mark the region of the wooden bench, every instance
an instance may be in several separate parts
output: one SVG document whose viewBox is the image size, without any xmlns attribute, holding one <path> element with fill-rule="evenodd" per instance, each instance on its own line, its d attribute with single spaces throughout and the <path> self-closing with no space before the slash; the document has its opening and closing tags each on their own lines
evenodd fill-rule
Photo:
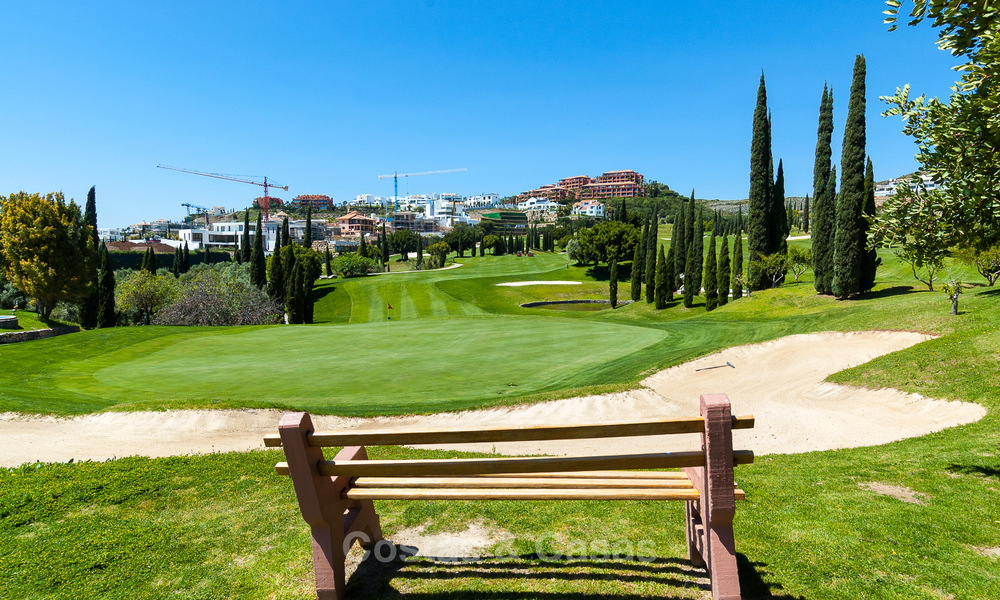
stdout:
<svg viewBox="0 0 1000 600">
<path fill-rule="evenodd" d="M 753 417 L 732 417 L 726 394 L 701 395 L 701 417 L 667 420 L 649 420 L 606 424 L 485 429 L 346 432 L 314 432 L 308 413 L 292 413 L 282 416 L 278 435 L 265 436 L 265 446 L 283 448 L 287 461 L 275 465 L 279 474 L 290 475 L 304 520 L 311 527 L 316 591 L 320 600 L 345 598 L 345 556 L 355 540 L 369 548 L 383 538 L 373 500 L 680 500 L 686 502 L 686 530 L 689 559 L 695 567 L 707 567 L 714 600 L 740 599 L 733 529 L 735 501 L 745 495 L 735 485 L 733 465 L 753 462 L 753 452 L 732 450 L 732 429 L 753 428 Z M 644 454 L 610 454 L 598 456 L 397 460 L 368 460 L 365 445 L 405 445 L 611 438 L 701 432 L 700 450 Z M 322 447 L 343 447 L 332 461 L 324 459 Z M 679 472 L 650 471 L 651 469 L 681 468 Z"/>
</svg>

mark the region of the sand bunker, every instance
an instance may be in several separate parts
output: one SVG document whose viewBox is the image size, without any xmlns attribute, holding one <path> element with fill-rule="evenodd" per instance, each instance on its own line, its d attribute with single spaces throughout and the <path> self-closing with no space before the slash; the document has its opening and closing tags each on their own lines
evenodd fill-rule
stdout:
<svg viewBox="0 0 1000 600">
<path fill-rule="evenodd" d="M 765 343 L 735 347 L 657 373 L 642 382 L 642 387 L 628 392 L 553 401 L 529 405 L 431 415 L 359 419 L 323 416 L 313 417 L 318 429 L 375 429 L 429 427 L 445 428 L 603 422 L 697 415 L 700 393 L 727 392 L 732 402 L 734 414 L 754 414 L 756 428 L 734 432 L 734 445 L 762 454 L 787 453 L 878 445 L 979 420 L 987 411 L 978 404 L 929 399 L 891 389 L 872 390 L 822 382 L 828 375 L 927 340 L 930 336 L 906 332 L 830 333 L 791 336 Z M 242 450 L 262 447 L 262 435 L 274 432 L 281 413 L 274 410 L 187 411 L 104 413 L 68 418 L 0 414 L 0 467 L 36 461 L 100 460 L 131 455 L 158 456 Z M 639 452 L 687 449 L 698 443 L 695 435 L 608 439 L 597 442 L 573 441 L 446 445 L 438 447 L 505 453 L 600 453 L 612 448 Z"/>
<path fill-rule="evenodd" d="M 552 281 L 529 281 L 509 282 L 497 283 L 496 286 L 503 287 L 519 287 L 537 285 L 580 285 L 583 283 L 579 281 L 569 281 L 556 280 Z"/>
</svg>

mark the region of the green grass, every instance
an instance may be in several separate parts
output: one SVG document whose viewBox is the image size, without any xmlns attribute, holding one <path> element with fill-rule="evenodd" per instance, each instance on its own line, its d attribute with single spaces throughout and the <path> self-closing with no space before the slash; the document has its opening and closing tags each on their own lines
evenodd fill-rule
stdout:
<svg viewBox="0 0 1000 600">
<path fill-rule="evenodd" d="M 873 299 L 842 302 L 814 295 L 808 272 L 803 282 L 759 293 L 707 314 L 702 306 L 656 311 L 642 302 L 611 311 L 542 314 L 516 305 L 540 295 L 604 293 L 582 268 L 567 268 L 558 256 L 476 258 L 451 271 L 325 282 L 319 307 L 330 325 L 218 330 L 144 328 L 91 332 L 0 349 L 0 385 L 0 409 L 82 412 L 113 406 L 149 406 L 158 389 L 183 388 L 176 372 L 219 369 L 232 381 L 250 381 L 344 346 L 377 373 L 384 365 L 426 360 L 436 375 L 462 362 L 474 384 L 488 370 L 553 358 L 541 336 L 595 336 L 589 347 L 568 344 L 570 356 L 586 360 L 614 337 L 647 334 L 631 351 L 584 366 L 562 361 L 528 393 L 515 390 L 504 402 L 552 397 L 581 390 L 619 389 L 633 384 L 642 374 L 729 345 L 819 330 L 904 329 L 930 332 L 942 336 L 832 376 L 832 381 L 874 387 L 889 386 L 934 397 L 979 402 L 989 410 L 980 422 L 878 447 L 762 457 L 738 470 L 737 479 L 749 495 L 736 514 L 736 541 L 746 598 L 990 599 L 1000 597 L 998 561 L 980 550 L 1000 547 L 1000 302 L 997 288 L 973 287 L 962 296 L 960 316 L 952 317 L 944 293 L 923 291 L 907 269 L 886 253 Z M 4 597 L 61 598 L 311 598 L 309 532 L 297 511 L 288 481 L 273 474 L 274 451 L 24 467 L 0 472 L 0 565 Z M 377 503 L 387 535 L 420 524 L 434 531 L 460 531 L 477 520 L 509 533 L 514 557 L 452 566 L 415 561 L 353 577 L 349 584 L 356 597 L 473 598 L 495 600 L 523 598 L 684 598 L 702 595 L 684 564 L 681 503 L 483 502 L 381 502 Z M 540 542 L 548 552 L 571 552 L 594 540 L 650 542 L 657 558 L 653 563 L 614 560 L 541 562 L 531 556 Z M 389 321 L 370 311 L 372 294 L 381 301 L 420 293 L 412 313 Z M 522 279 L 574 279 L 588 282 L 573 288 L 496 288 L 495 282 Z M 909 504 L 862 488 L 866 482 L 905 486 L 922 495 L 924 505 Z M 392 356 L 428 332 L 440 336 L 432 348 L 402 360 Z M 442 456 L 446 453 L 388 448 L 374 451 L 372 457 Z M 511 344 L 496 325 L 542 328 Z M 105 386 L 126 389 L 140 399 L 133 405 L 101 395 Z M 312 343 L 294 346 L 276 333 L 287 331 Z M 405 341 L 393 334 L 380 343 L 377 330 L 412 333 Z M 953 274 L 975 282 L 966 268 L 952 265 Z M 244 362 L 263 353 L 265 367 Z M 487 386 L 470 385 L 467 400 Z M 426 289 L 402 279 L 415 277 Z M 331 373 L 330 388 L 341 384 Z"/>
</svg>

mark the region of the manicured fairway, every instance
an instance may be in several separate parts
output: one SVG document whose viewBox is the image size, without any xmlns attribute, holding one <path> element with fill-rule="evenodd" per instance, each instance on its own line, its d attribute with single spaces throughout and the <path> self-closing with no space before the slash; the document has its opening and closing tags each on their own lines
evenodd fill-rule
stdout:
<svg viewBox="0 0 1000 600">
<path fill-rule="evenodd" d="M 569 322 L 558 319 L 521 317 L 487 318 L 376 323 L 348 326 L 278 327 L 226 331 L 218 335 L 191 335 L 169 336 L 86 360 L 61 363 L 54 382 L 66 393 L 84 393 L 135 406 L 148 402 L 181 406 L 204 403 L 208 399 L 229 406 L 284 406 L 345 415 L 415 413 L 461 408 L 569 387 L 603 365 L 657 343 L 668 335 L 664 331 L 618 324 Z"/>
</svg>

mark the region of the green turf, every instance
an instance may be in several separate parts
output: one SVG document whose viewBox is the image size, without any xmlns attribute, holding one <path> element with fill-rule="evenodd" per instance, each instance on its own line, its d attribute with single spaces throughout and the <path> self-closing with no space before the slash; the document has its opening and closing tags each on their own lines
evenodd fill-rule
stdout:
<svg viewBox="0 0 1000 600">
<path fill-rule="evenodd" d="M 549 295 L 601 292 L 602 283 L 553 256 L 534 262 L 513 257 L 477 258 L 455 271 L 398 275 L 426 279 L 421 316 L 351 325 L 217 329 L 133 328 L 82 333 L 0 349 L 0 409 L 83 412 L 109 406 L 148 406 L 166 387 L 199 387 L 177 379 L 204 377 L 214 369 L 249 393 L 262 377 L 340 348 L 377 358 L 364 364 L 373 377 L 407 344 L 369 332 L 433 332 L 440 336 L 435 347 L 404 360 L 411 370 L 415 359 L 434 366 L 419 384 L 461 362 L 474 379 L 506 362 L 530 363 L 544 358 L 537 335 L 517 346 L 490 326 L 511 322 L 516 329 L 551 322 L 547 335 L 564 336 L 582 329 L 605 341 L 623 333 L 652 332 L 648 346 L 584 367 L 565 361 L 551 372 L 553 389 L 523 395 L 528 399 L 632 384 L 644 373 L 728 345 L 818 330 L 902 329 L 925 331 L 942 336 L 830 377 L 833 381 L 873 387 L 889 386 L 934 397 L 979 402 L 988 408 L 987 417 L 976 423 L 873 448 L 758 457 L 754 465 L 738 467 L 737 478 L 748 497 L 736 511 L 736 540 L 742 585 L 746 598 L 817 599 L 992 599 L 1000 597 L 999 562 L 985 551 L 1000 547 L 1000 330 L 1000 290 L 978 286 L 963 294 L 957 318 L 943 293 L 926 291 L 886 252 L 877 290 L 867 300 L 839 301 L 814 295 L 809 272 L 801 283 L 759 293 L 707 314 L 701 304 L 656 311 L 642 302 L 612 311 L 527 317 L 517 303 Z M 278 453 L 263 452 L 61 465 L 29 465 L 0 473 L 0 596 L 16 598 L 311 598 L 309 532 L 297 511 L 288 481 L 272 473 Z M 355 597 L 509 600 L 535 598 L 703 598 L 685 565 L 681 503 L 483 502 L 379 502 L 383 527 L 388 535 L 422 524 L 430 531 L 462 531 L 473 521 L 511 533 L 513 540 L 490 551 L 514 556 L 455 565 L 419 561 L 363 571 L 348 583 Z M 391 299 L 394 274 L 361 280 L 324 282 L 319 291 L 329 322 L 347 323 L 366 306 L 364 289 Z M 606 560 L 540 562 L 534 551 L 571 552 L 597 540 L 652 545 L 655 562 Z M 573 279 L 588 282 L 577 290 L 556 287 L 496 288 L 495 282 L 523 279 Z M 863 488 L 872 482 L 907 487 L 920 494 L 924 504 L 908 504 Z M 303 344 L 290 353 L 276 333 L 290 331 L 314 341 L 333 331 L 333 345 Z M 144 382 L 126 398 L 105 398 L 106 378 Z M 493 316 L 432 315 L 430 296 L 463 311 L 476 309 Z M 373 451 L 372 457 L 442 456 L 446 453 L 387 448 Z M 228 359 L 251 351 L 268 356 L 262 367 Z M 573 346 L 569 355 L 583 358 L 603 348 Z M 182 375 L 154 374 L 161 361 L 183 371 Z M 976 282 L 966 266 L 949 265 L 953 275 Z M 571 382 L 557 380 L 579 366 Z M 142 369 L 153 369 L 153 376 L 139 380 Z M 275 344 L 270 352 L 248 348 Z M 307 373 L 331 370 L 317 365 Z"/>
</svg>

